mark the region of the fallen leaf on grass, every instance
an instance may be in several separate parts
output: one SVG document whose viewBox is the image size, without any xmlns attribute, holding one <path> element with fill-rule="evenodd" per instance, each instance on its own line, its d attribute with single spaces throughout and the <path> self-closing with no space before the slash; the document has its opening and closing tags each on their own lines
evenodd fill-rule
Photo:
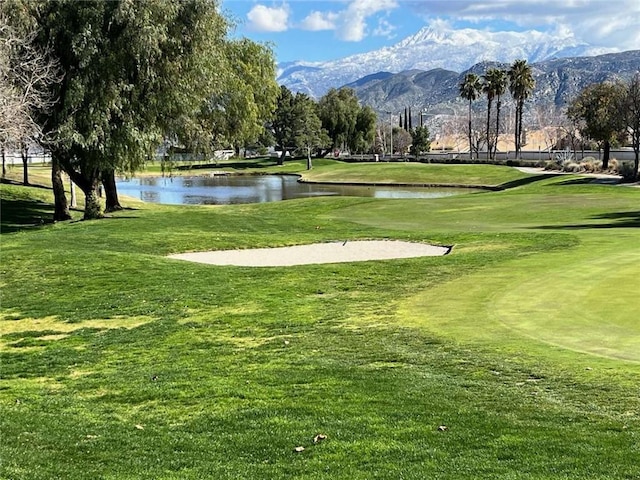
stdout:
<svg viewBox="0 0 640 480">
<path fill-rule="evenodd" d="M 448 430 L 448 427 L 445 425 L 442 425 L 438 426 L 438 431 L 442 431 L 443 432 Z"/>
<path fill-rule="evenodd" d="M 327 436 L 323 434 L 319 434 L 314 437 L 313 442 L 315 444 L 317 444 L 327 438 Z"/>
<path fill-rule="evenodd" d="M 135 428 L 139 430 L 144 430 L 144 426 L 140 425 L 141 424 L 137 424 L 136 423 Z"/>
<path fill-rule="evenodd" d="M 298 446 L 294 448 L 294 451 L 297 452 L 303 452 L 305 449 L 306 448 L 302 446 Z"/>
</svg>

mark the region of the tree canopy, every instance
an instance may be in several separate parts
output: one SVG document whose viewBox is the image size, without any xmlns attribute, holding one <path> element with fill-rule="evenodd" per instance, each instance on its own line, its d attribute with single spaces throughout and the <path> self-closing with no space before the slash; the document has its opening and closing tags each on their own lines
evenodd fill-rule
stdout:
<svg viewBox="0 0 640 480">
<path fill-rule="evenodd" d="M 377 121 L 377 116 L 371 107 L 362 107 L 353 89 L 344 87 L 340 89 L 331 88 L 319 101 L 319 116 L 322 122 L 322 126 L 327 132 L 331 141 L 331 148 L 341 150 L 348 148 L 353 152 L 364 151 L 373 144 L 375 136 L 375 125 Z"/>
<path fill-rule="evenodd" d="M 206 150 L 214 146 L 213 137 L 228 144 L 239 145 L 251 138 L 257 138 L 265 120 L 271 114 L 277 92 L 273 54 L 269 48 L 246 40 L 228 40 L 230 22 L 220 14 L 217 0 L 148 0 L 142 3 L 123 0 L 97 2 L 13 0 L 28 11 L 37 28 L 39 44 L 50 48 L 60 67 L 64 80 L 51 91 L 57 100 L 50 111 L 40 111 L 40 123 L 52 139 L 49 144 L 55 163 L 59 163 L 86 195 L 85 219 L 101 215 L 95 192 L 98 182 L 118 171 L 134 171 L 155 154 L 155 149 L 166 139 L 195 150 Z"/>
<path fill-rule="evenodd" d="M 570 103 L 567 112 L 567 116 L 578 124 L 583 137 L 592 139 L 602 144 L 604 148 L 603 163 L 604 171 L 608 168 L 609 157 L 611 144 L 620 139 L 625 129 L 624 118 L 620 111 L 621 99 L 624 93 L 624 89 L 621 84 L 606 82 L 591 85 L 582 90 L 578 96 Z"/>
</svg>

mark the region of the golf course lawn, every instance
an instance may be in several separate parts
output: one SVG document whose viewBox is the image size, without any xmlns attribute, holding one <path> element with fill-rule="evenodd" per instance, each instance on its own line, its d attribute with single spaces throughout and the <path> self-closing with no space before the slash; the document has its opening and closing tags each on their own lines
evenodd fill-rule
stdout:
<svg viewBox="0 0 640 480">
<path fill-rule="evenodd" d="M 2 184 L 0 351 L 0 479 L 235 479 L 239 478 L 412 479 L 640 479 L 640 188 L 593 184 L 580 176 L 528 176 L 506 167 L 397 164 L 345 165 L 317 160 L 310 180 L 503 185 L 506 190 L 432 199 L 316 198 L 251 205 L 219 206 L 165 206 L 122 200 L 131 207 L 101 220 L 50 223 L 52 194 L 48 189 Z M 260 268 L 204 265 L 165 258 L 179 252 L 282 246 L 357 239 L 393 239 L 454 246 L 449 256 L 392 260 Z"/>
</svg>

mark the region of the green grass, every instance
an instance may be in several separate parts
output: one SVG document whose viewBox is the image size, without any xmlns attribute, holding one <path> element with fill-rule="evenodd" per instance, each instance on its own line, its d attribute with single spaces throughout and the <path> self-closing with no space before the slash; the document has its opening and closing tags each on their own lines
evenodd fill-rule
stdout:
<svg viewBox="0 0 640 480">
<path fill-rule="evenodd" d="M 304 180 L 320 182 L 361 183 L 386 183 L 493 186 L 525 181 L 536 177 L 518 171 L 509 167 L 501 167 L 489 165 L 456 165 L 424 164 L 412 162 L 391 163 L 385 162 L 368 162 L 346 163 L 341 161 L 328 159 L 313 159 L 313 170 L 306 170 L 306 160 L 288 160 L 282 165 L 277 165 L 277 160 L 272 158 L 260 158 L 256 159 L 233 159 L 219 162 L 206 168 L 201 165 L 195 165 L 191 168 L 172 168 L 170 175 L 192 175 L 214 171 L 218 172 L 222 171 L 240 174 L 265 173 L 293 173 L 301 175 Z M 147 166 L 144 173 L 157 175 L 161 173 L 161 166 L 158 162 Z"/>
<path fill-rule="evenodd" d="M 637 272 L 640 231 L 640 189 L 586 184 L 576 177 L 540 179 L 488 168 L 474 180 L 486 184 L 523 184 L 511 190 L 425 200 L 318 198 L 257 205 L 185 207 L 139 205 L 99 221 L 40 224 L 37 220 L 51 210 L 44 190 L 2 184 L 2 319 L 0 323 L 0 478 L 17 479 L 385 478 L 632 479 L 640 477 L 640 375 Z M 166 254 L 191 250 L 263 247 L 357 238 L 392 238 L 456 245 L 449 256 L 388 261 L 272 268 L 217 267 L 165 259 Z M 466 167 L 387 165 L 395 170 L 329 162 L 311 171 L 327 178 L 333 168 L 351 179 L 374 181 L 453 178 L 474 173 Z M 314 446 L 313 437 L 322 432 L 328 439 Z"/>
</svg>

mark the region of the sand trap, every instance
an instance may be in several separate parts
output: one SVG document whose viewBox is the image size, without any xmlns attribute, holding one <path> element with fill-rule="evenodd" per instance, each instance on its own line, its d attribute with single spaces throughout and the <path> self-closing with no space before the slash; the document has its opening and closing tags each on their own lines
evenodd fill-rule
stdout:
<svg viewBox="0 0 640 480">
<path fill-rule="evenodd" d="M 449 253 L 451 247 L 446 247 L 403 241 L 354 241 L 323 243 L 286 247 L 198 252 L 169 255 L 170 258 L 208 264 L 261 267 L 272 266 L 285 266 L 363 261 L 421 257 L 426 256 L 441 256 Z"/>
</svg>

